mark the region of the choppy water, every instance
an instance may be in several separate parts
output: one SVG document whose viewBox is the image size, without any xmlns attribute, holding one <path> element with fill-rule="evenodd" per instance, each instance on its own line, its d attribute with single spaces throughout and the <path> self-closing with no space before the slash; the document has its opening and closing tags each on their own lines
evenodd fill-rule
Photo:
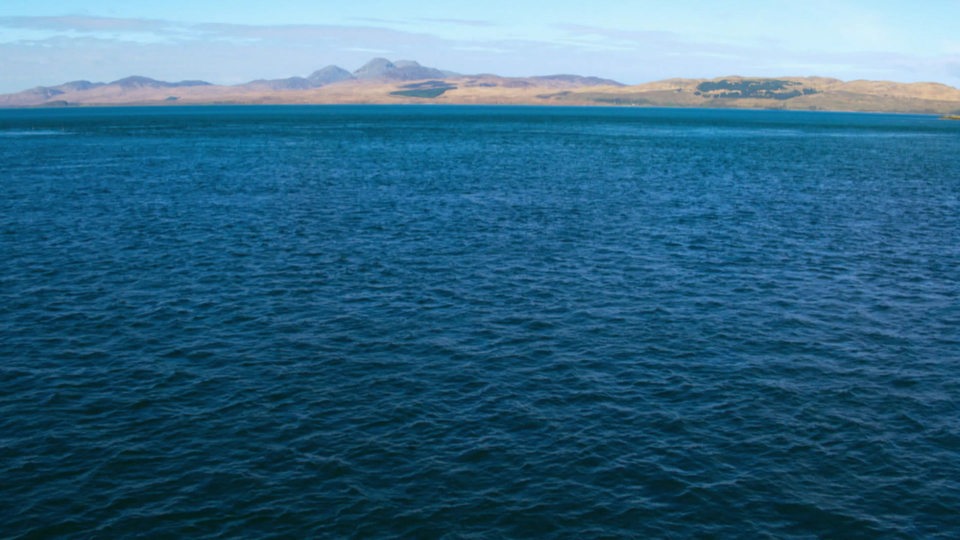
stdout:
<svg viewBox="0 0 960 540">
<path fill-rule="evenodd" d="M 960 125 L 931 117 L 765 112 L 437 107 L 194 108 L 0 111 L 0 536 L 16 538 L 232 537 L 609 538 L 957 538 L 960 526 Z"/>
</svg>

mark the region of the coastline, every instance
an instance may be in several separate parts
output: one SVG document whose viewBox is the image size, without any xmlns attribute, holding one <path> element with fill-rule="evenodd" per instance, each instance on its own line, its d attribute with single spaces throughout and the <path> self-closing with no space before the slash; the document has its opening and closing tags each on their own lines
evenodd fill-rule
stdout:
<svg viewBox="0 0 960 540">
<path fill-rule="evenodd" d="M 670 79 L 635 85 L 623 85 L 614 81 L 574 76 L 522 77 L 502 77 L 494 75 L 448 76 L 437 74 L 436 78 L 414 79 L 385 76 L 371 80 L 354 79 L 322 84 L 308 88 L 281 85 L 286 81 L 260 81 L 239 85 L 170 83 L 142 77 L 123 79 L 109 83 L 89 83 L 82 81 L 0 95 L 0 108 L 142 107 L 166 107 L 222 105 L 503 105 L 694 108 L 919 114 L 956 116 L 960 110 L 960 89 L 937 83 L 900 83 L 885 81 L 844 81 L 819 77 L 754 78 L 734 76 L 711 79 Z"/>
<path fill-rule="evenodd" d="M 807 108 L 765 107 L 710 103 L 691 105 L 661 104 L 635 104 L 600 102 L 546 102 L 528 101 L 506 102 L 461 102 L 453 100 L 437 101 L 411 100 L 398 100 L 393 102 L 375 101 L 296 102 L 290 101 L 262 102 L 235 101 L 195 102 L 146 101 L 138 102 L 65 103 L 30 105 L 16 105 L 0 104 L 0 111 L 45 111 L 116 109 L 163 109 L 238 108 L 276 107 L 283 108 L 308 107 L 411 107 L 442 108 L 449 107 L 520 108 L 525 107 L 567 109 L 587 108 L 592 109 L 643 109 L 737 111 L 838 114 L 895 115 L 912 115 L 936 117 L 942 120 L 960 120 L 960 115 L 945 115 L 941 112 L 926 110 L 880 110 L 864 108 Z"/>
</svg>

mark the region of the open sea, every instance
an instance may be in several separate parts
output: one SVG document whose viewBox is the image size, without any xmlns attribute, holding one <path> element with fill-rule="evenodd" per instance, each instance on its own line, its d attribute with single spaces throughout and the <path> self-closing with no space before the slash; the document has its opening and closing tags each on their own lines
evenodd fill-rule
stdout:
<svg viewBox="0 0 960 540">
<path fill-rule="evenodd" d="M 601 538 L 954 539 L 960 537 L 960 124 L 926 116 L 756 111 L 438 106 L 256 106 L 0 110 L 0 538 L 95 538 Z"/>
</svg>

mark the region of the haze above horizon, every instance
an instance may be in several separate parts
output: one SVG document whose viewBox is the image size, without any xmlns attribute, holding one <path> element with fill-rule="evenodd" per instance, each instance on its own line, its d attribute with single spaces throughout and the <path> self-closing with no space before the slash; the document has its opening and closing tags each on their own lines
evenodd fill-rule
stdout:
<svg viewBox="0 0 960 540">
<path fill-rule="evenodd" d="M 572 73 L 616 79 L 629 85 L 672 77 L 713 77 L 736 74 L 754 76 L 815 75 L 849 79 L 940 82 L 960 87 L 960 42 L 954 25 L 960 14 L 960 0 L 932 0 L 919 4 L 885 0 L 840 2 L 811 0 L 802 3 L 777 0 L 739 2 L 734 5 L 693 1 L 617 3 L 607 0 L 589 3 L 555 0 L 548 7 L 524 0 L 464 4 L 431 0 L 390 2 L 371 0 L 321 5 L 303 0 L 275 0 L 265 10 L 263 2 L 236 0 L 226 10 L 220 2 L 174 0 L 148 4 L 102 0 L 4 0 L 0 14 L 0 92 L 14 92 L 38 85 L 51 85 L 78 79 L 109 81 L 135 74 L 166 80 L 202 79 L 219 84 L 236 84 L 255 79 L 304 75 L 331 63 L 353 70 L 374 56 L 416 60 L 426 65 L 468 73 L 490 72 L 508 76 Z"/>
</svg>

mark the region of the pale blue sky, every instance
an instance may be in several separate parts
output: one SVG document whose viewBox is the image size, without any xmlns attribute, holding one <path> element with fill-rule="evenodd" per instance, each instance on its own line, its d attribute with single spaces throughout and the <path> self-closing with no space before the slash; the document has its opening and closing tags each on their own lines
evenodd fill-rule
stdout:
<svg viewBox="0 0 960 540">
<path fill-rule="evenodd" d="M 572 73 L 610 77 L 631 84 L 672 77 L 815 75 L 905 81 L 937 81 L 960 87 L 960 0 L 895 1 L 891 0 L 741 0 L 737 2 L 678 0 L 661 1 L 559 0 L 489 0 L 467 4 L 446 0 L 231 1 L 173 0 L 146 2 L 106 0 L 1 0 L 0 5 L 0 93 L 79 79 L 106 81 L 136 74 L 167 80 L 200 79 L 226 84 L 307 74 L 330 63 L 352 70 L 374 56 L 417 60 L 426 65 L 468 73 L 493 72 L 505 75 Z"/>
</svg>

